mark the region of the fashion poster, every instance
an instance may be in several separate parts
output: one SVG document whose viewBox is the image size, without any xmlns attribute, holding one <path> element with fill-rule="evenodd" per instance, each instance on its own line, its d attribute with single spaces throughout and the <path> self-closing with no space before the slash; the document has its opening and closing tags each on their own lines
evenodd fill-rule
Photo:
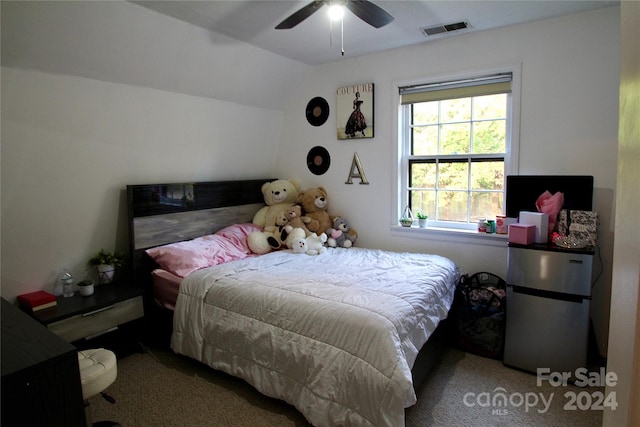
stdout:
<svg viewBox="0 0 640 427">
<path fill-rule="evenodd" d="M 336 110 L 337 130 L 337 138 L 340 140 L 350 139 L 371 138 L 374 136 L 374 83 L 361 84 L 346 86 L 337 89 L 337 106 Z"/>
</svg>

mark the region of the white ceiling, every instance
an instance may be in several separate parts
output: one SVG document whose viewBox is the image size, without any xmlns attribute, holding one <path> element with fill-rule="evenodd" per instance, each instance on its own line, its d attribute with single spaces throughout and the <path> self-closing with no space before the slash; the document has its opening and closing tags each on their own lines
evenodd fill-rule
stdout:
<svg viewBox="0 0 640 427">
<path fill-rule="evenodd" d="M 157 1 L 146 0 L 133 2 L 144 7 L 212 31 L 217 32 L 288 58 L 311 65 L 316 65 L 399 47 L 428 42 L 443 37 L 439 36 L 426 37 L 422 32 L 422 28 L 465 21 L 471 27 L 463 32 L 478 31 L 585 11 L 619 4 L 618 0 L 585 1 L 579 0 L 517 0 L 467 1 L 459 0 L 437 1 L 406 0 L 384 1 L 374 0 L 375 4 L 384 9 L 395 18 L 393 22 L 379 29 L 373 28 L 349 12 L 345 13 L 343 39 L 341 40 L 340 23 L 330 25 L 325 6 L 293 29 L 285 30 L 274 30 L 275 26 L 292 13 L 311 2 L 311 0 L 234 0 L 230 1 L 214 0 L 207 1 L 169 0 Z M 340 55 L 342 40 L 344 44 L 344 56 Z M 445 37 L 451 37 L 457 33 L 450 33 Z"/>
</svg>

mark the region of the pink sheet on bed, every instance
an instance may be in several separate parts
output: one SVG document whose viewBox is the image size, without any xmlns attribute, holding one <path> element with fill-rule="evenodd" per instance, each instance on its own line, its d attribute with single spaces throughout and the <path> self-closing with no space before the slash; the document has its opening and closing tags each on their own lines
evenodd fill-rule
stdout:
<svg viewBox="0 0 640 427">
<path fill-rule="evenodd" d="M 175 305 L 179 291 L 180 284 L 183 279 L 182 278 L 162 269 L 154 269 L 152 273 L 153 292 L 154 298 L 159 305 L 170 310 L 175 310 Z"/>
<path fill-rule="evenodd" d="M 147 249 L 147 254 L 161 267 L 152 271 L 153 294 L 156 301 L 161 306 L 171 310 L 175 310 L 175 306 L 182 278 L 197 270 L 214 265 L 244 258 L 255 256 L 250 250 L 247 243 L 247 237 L 253 232 L 263 230 L 250 222 L 231 225 L 219 230 L 215 234 L 203 236 L 192 240 L 178 242 Z"/>
</svg>

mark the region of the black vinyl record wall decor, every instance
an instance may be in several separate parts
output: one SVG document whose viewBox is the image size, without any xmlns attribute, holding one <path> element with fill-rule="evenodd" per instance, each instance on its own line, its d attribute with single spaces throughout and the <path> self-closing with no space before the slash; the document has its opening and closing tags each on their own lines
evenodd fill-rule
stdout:
<svg viewBox="0 0 640 427">
<path fill-rule="evenodd" d="M 325 123 L 329 116 L 329 104 L 324 98 L 320 97 L 315 97 L 309 101 L 306 107 L 305 113 L 307 121 L 314 126 L 320 126 Z"/>
<path fill-rule="evenodd" d="M 313 174 L 317 175 L 321 175 L 325 173 L 329 168 L 330 164 L 330 156 L 328 151 L 324 147 L 320 146 L 315 146 L 308 152 L 307 159 L 307 167 Z"/>
</svg>

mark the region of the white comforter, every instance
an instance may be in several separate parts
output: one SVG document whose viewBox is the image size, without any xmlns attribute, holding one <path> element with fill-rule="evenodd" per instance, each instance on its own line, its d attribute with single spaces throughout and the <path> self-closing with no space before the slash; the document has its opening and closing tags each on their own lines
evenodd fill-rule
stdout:
<svg viewBox="0 0 640 427">
<path fill-rule="evenodd" d="M 281 251 L 216 266 L 194 272 L 182 282 L 174 316 L 173 350 L 245 380 L 265 395 L 282 399 L 295 406 L 314 426 L 383 426 L 398 427 L 404 425 L 404 408 L 415 404 L 416 398 L 412 383 L 411 368 L 419 350 L 451 307 L 458 270 L 452 261 L 436 255 L 398 253 L 358 248 L 345 249 L 337 248 L 317 256 Z"/>
</svg>

